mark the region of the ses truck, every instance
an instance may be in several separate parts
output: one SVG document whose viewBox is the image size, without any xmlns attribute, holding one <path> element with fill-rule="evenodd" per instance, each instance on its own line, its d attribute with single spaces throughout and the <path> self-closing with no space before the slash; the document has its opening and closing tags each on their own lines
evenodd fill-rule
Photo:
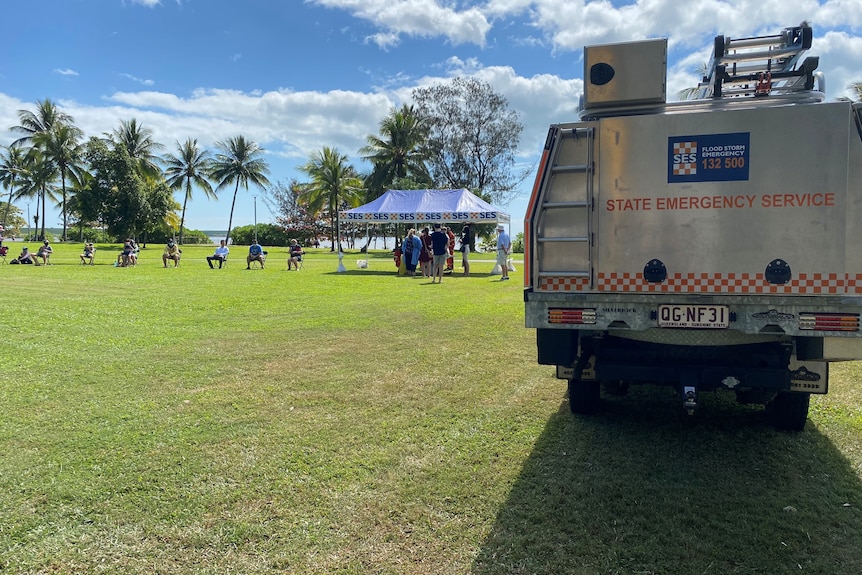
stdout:
<svg viewBox="0 0 862 575">
<path fill-rule="evenodd" d="M 580 122 L 551 125 L 525 218 L 525 326 L 536 329 L 538 364 L 555 365 L 558 378 L 567 380 L 572 413 L 590 413 L 600 406 L 600 392 L 624 393 L 630 384 L 655 383 L 676 386 L 684 408 L 693 413 L 702 390 L 730 389 L 740 402 L 764 404 L 776 427 L 800 431 L 806 424 L 810 395 L 827 393 L 829 362 L 862 359 L 862 121 L 862 103 L 825 100 L 825 82 L 815 57 L 801 57 L 811 45 L 812 29 L 805 23 L 771 36 L 747 38 L 716 37 L 711 67 L 693 98 L 671 103 L 666 101 L 666 39 L 586 47 Z"/>
</svg>

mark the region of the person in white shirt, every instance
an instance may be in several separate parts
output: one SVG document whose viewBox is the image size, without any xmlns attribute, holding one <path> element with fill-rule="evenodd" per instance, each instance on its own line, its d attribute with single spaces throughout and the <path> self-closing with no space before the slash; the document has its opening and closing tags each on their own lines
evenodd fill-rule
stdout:
<svg viewBox="0 0 862 575">
<path fill-rule="evenodd" d="M 220 240 L 220 246 L 216 248 L 214 255 L 206 257 L 209 267 L 214 270 L 213 261 L 218 261 L 220 270 L 222 268 L 223 264 L 227 257 L 229 253 L 229 249 L 226 245 L 225 240 Z"/>
<path fill-rule="evenodd" d="M 497 264 L 501 266 L 502 274 L 501 281 L 508 280 L 508 259 L 511 248 L 511 241 L 509 235 L 506 233 L 503 225 L 499 224 L 497 227 L 498 236 L 497 241 Z"/>
</svg>

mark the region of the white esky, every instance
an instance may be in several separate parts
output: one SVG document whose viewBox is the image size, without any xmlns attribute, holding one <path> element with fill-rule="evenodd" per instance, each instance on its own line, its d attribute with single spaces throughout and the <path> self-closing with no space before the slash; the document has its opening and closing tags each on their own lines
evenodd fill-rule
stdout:
<svg viewBox="0 0 862 575">
<path fill-rule="evenodd" d="M 462 75 L 476 75 L 506 97 L 524 125 L 518 155 L 519 169 L 534 169 L 550 123 L 573 121 L 582 87 L 582 46 L 659 37 L 669 38 L 668 95 L 697 84 L 697 66 L 708 60 L 716 34 L 738 37 L 772 34 L 806 20 L 814 27 L 814 44 L 808 55 L 820 56 L 820 70 L 826 74 L 828 99 L 850 95 L 849 84 L 862 79 L 862 0 L 639 0 L 635 1 L 525 0 L 5 0 L 3 7 L 4 25 L 0 67 L 0 144 L 7 145 L 20 136 L 7 130 L 18 123 L 18 109 L 34 110 L 36 100 L 51 99 L 90 137 L 114 130 L 122 120 L 136 119 L 173 153 L 185 138 L 196 138 L 202 147 L 240 134 L 265 148 L 273 182 L 305 177 L 296 169 L 315 151 L 327 145 L 347 154 L 360 172 L 370 169 L 357 152 L 392 108 L 410 101 L 411 90 Z M 216 230 L 227 228 L 231 192 L 214 202 L 195 189 L 186 214 L 188 228 Z M 233 225 L 252 224 L 256 195 L 258 222 L 273 221 L 257 188 L 239 192 Z M 522 231 L 526 197 L 532 185 L 533 172 L 521 185 L 521 196 L 504 208 L 512 214 L 512 236 Z M 60 226 L 59 210 L 47 218 L 48 227 Z"/>
</svg>

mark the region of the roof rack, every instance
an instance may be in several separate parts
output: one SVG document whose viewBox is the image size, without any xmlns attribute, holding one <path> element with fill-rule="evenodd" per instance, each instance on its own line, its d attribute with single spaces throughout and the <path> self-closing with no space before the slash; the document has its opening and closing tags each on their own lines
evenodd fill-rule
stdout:
<svg viewBox="0 0 862 575">
<path fill-rule="evenodd" d="M 733 38 L 726 36 L 715 37 L 713 57 L 709 73 L 698 86 L 700 98 L 763 97 L 775 94 L 786 94 L 814 89 L 814 73 L 819 63 L 819 57 L 808 57 L 797 67 L 803 53 L 811 47 L 813 33 L 807 22 L 803 22 L 800 26 L 784 28 L 780 34 L 746 38 Z"/>
</svg>

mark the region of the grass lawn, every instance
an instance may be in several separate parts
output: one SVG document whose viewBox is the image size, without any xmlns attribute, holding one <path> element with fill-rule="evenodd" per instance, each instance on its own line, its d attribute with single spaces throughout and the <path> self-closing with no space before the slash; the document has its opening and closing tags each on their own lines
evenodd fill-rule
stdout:
<svg viewBox="0 0 862 575">
<path fill-rule="evenodd" d="M 564 382 L 554 378 L 553 368 L 535 364 L 535 332 L 524 328 L 521 266 L 509 283 L 488 275 L 492 256 L 473 255 L 472 277 L 447 276 L 440 286 L 421 278 L 398 277 L 388 253 L 373 253 L 369 270 L 356 268 L 357 253 L 345 255 L 346 273 L 335 273 L 338 259 L 326 250 L 309 250 L 303 271 L 286 271 L 286 248 L 271 248 L 266 270 L 244 270 L 245 247 L 235 246 L 227 269 L 210 271 L 204 259 L 214 248 L 186 246 L 180 267 L 163 269 L 160 244 L 143 249 L 137 268 L 113 268 L 118 246 L 99 246 L 95 267 L 79 265 L 80 244 L 56 245 L 52 266 L 0 266 L 4 296 L 0 302 L 0 489 L 0 573 L 235 574 L 684 574 L 862 574 L 862 363 L 833 365 L 830 395 L 814 398 L 805 433 L 777 433 L 766 423 L 762 409 L 738 405 L 723 394 L 702 394 L 700 412 L 689 418 L 670 390 L 645 388 L 608 401 L 597 416 L 574 419 L 568 412 Z"/>
</svg>

